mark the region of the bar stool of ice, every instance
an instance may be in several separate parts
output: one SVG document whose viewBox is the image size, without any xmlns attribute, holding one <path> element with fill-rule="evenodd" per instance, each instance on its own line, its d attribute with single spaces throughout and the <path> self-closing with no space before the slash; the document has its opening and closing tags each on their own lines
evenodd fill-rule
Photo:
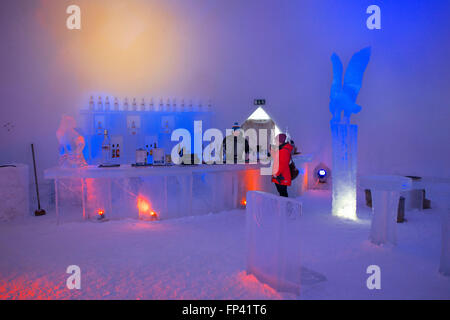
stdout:
<svg viewBox="0 0 450 320">
<path fill-rule="evenodd" d="M 378 245 L 387 243 L 396 244 L 396 226 L 398 207 L 401 192 L 409 190 L 412 188 L 412 179 L 403 176 L 387 175 L 374 175 L 372 176 L 364 176 L 360 178 L 360 186 L 366 189 L 370 189 L 372 194 L 372 204 L 373 215 L 370 234 L 370 238 L 371 242 Z"/>
</svg>

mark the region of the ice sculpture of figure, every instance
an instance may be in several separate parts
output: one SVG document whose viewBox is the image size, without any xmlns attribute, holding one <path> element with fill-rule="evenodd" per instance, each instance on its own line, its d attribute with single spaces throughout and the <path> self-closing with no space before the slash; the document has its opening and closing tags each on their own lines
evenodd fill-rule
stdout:
<svg viewBox="0 0 450 320">
<path fill-rule="evenodd" d="M 351 219 L 356 219 L 356 175 L 357 153 L 357 125 L 350 125 L 350 118 L 351 114 L 360 112 L 361 106 L 357 105 L 356 101 L 362 82 L 363 75 L 369 61 L 372 48 L 368 47 L 354 54 L 350 61 L 345 74 L 343 86 L 342 83 L 343 67 L 340 59 L 334 52 L 331 58 L 333 66 L 333 79 L 331 88 L 329 109 L 333 116 L 330 124 L 332 133 L 333 165 L 333 196 L 332 209 L 333 215 Z M 345 114 L 341 120 L 342 111 Z"/>
<path fill-rule="evenodd" d="M 332 122 L 341 122 L 341 113 L 344 112 L 344 122 L 349 124 L 351 114 L 360 112 L 362 107 L 356 104 L 356 99 L 362 84 L 363 75 L 369 61 L 371 53 L 371 48 L 367 47 L 354 54 L 350 61 L 345 74 L 344 83 L 342 86 L 343 66 L 339 56 L 335 53 L 332 54 L 331 59 L 333 67 L 333 79 L 331 88 L 329 109 L 333 116 Z"/>
<path fill-rule="evenodd" d="M 62 167 L 72 168 L 83 167 L 87 165 L 87 164 L 82 153 L 85 145 L 85 141 L 83 137 L 76 130 L 76 122 L 74 118 L 64 115 L 61 120 L 60 125 L 56 133 L 59 144 L 60 155 L 59 164 Z"/>
</svg>

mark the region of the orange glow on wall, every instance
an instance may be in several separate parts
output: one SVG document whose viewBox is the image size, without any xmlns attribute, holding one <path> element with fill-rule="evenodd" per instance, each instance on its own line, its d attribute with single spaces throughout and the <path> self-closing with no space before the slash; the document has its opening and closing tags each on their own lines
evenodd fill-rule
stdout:
<svg viewBox="0 0 450 320">
<path fill-rule="evenodd" d="M 246 206 L 247 203 L 245 198 L 243 199 L 242 199 L 240 203 L 242 206 Z"/>
<path fill-rule="evenodd" d="M 139 211 L 139 219 L 153 221 L 158 219 L 158 217 L 157 213 L 153 210 L 152 210 L 150 202 L 144 197 L 143 196 L 139 196 L 137 202 L 137 207 Z"/>
<path fill-rule="evenodd" d="M 148 213 L 151 207 L 149 202 L 144 198 L 140 196 L 138 198 L 137 206 L 139 210 L 139 213 Z"/>
<path fill-rule="evenodd" d="M 93 1 L 80 0 L 78 4 L 81 9 L 81 30 L 68 30 L 65 26 L 66 15 L 65 11 L 68 4 L 63 1 L 49 4 L 47 0 L 39 0 L 35 13 L 35 19 L 43 38 L 52 53 L 52 61 L 56 70 L 62 69 L 90 93 L 95 90 L 121 97 L 147 92 L 149 88 L 162 88 L 178 75 L 184 64 L 183 46 L 186 40 L 186 31 L 180 30 L 178 13 L 163 1 L 155 2 L 135 0 L 123 1 L 107 1 L 103 0 Z"/>
</svg>

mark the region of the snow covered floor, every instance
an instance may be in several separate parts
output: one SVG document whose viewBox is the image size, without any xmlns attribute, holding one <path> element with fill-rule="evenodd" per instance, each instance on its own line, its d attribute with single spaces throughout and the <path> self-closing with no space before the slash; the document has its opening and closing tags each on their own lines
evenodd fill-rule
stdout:
<svg viewBox="0 0 450 320">
<path fill-rule="evenodd" d="M 0 299 L 297 299 L 292 295 L 278 293 L 245 273 L 245 210 L 235 210 L 218 214 L 158 222 L 143 222 L 135 220 L 110 221 L 105 223 L 73 222 L 55 226 L 54 212 L 45 217 L 30 217 L 20 222 L 0 224 Z M 370 226 L 369 209 L 359 208 L 359 222 L 343 221 L 330 215 L 331 193 L 320 191 L 307 193 L 303 198 L 302 258 L 305 278 L 309 274 L 325 276 L 326 281 L 305 281 L 300 298 L 305 299 L 450 299 L 450 278 L 442 276 L 438 273 L 440 251 L 440 225 L 438 213 L 432 210 L 407 212 L 408 223 L 398 225 L 398 246 L 376 247 L 367 241 Z M 70 290 L 66 288 L 66 268 L 70 265 L 78 265 L 81 269 L 82 290 Z M 366 286 L 366 268 L 373 264 L 380 265 L 382 290 L 368 290 Z"/>
</svg>

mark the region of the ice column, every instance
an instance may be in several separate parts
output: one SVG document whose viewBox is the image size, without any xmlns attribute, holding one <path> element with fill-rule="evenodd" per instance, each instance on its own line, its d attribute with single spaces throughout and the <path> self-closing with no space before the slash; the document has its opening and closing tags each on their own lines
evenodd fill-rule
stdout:
<svg viewBox="0 0 450 320">
<path fill-rule="evenodd" d="M 300 229 L 302 205 L 301 202 L 288 198 L 281 197 L 259 191 L 248 191 L 247 195 L 246 218 L 247 260 L 247 273 L 252 274 L 260 280 L 278 291 L 291 292 L 296 294 L 300 294 L 300 274 L 301 270 L 300 259 Z"/>
<path fill-rule="evenodd" d="M 331 122 L 332 142 L 332 156 L 333 172 L 332 195 L 332 211 L 333 215 L 345 218 L 356 220 L 356 182 L 357 160 L 357 125 L 343 123 Z"/>
</svg>

